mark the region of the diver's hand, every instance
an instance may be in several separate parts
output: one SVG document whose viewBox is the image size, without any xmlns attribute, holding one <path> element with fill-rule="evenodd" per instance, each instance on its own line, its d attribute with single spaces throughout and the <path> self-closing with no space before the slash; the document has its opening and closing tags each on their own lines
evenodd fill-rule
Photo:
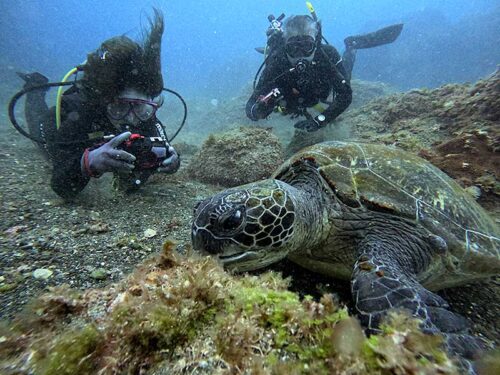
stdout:
<svg viewBox="0 0 500 375">
<path fill-rule="evenodd" d="M 269 104 L 261 101 L 257 100 L 252 106 L 248 112 L 248 117 L 253 121 L 257 121 L 265 118 L 272 112 L 274 107 L 274 103 Z"/>
<path fill-rule="evenodd" d="M 97 177 L 106 172 L 130 172 L 135 168 L 133 163 L 136 159 L 135 156 L 123 150 L 118 149 L 119 146 L 130 138 L 131 134 L 130 132 L 125 132 L 113 138 L 108 142 L 93 150 L 86 149 L 82 157 L 81 162 L 82 172 L 86 175 L 92 177 Z"/>
<path fill-rule="evenodd" d="M 251 120 L 255 121 L 266 118 L 274 109 L 278 104 L 278 103 L 283 97 L 280 90 L 278 88 L 274 88 L 266 95 L 261 95 L 257 98 L 255 102 L 249 109 L 249 111 L 247 106 L 247 115 Z"/>
<path fill-rule="evenodd" d="M 179 169 L 180 165 L 180 159 L 178 154 L 174 148 L 167 143 L 167 147 L 153 147 L 152 152 L 156 154 L 158 159 L 165 159 L 161 163 L 160 167 L 156 170 L 159 171 L 157 172 L 170 174 L 174 173 Z"/>
<path fill-rule="evenodd" d="M 318 130 L 323 127 L 324 127 L 324 124 L 322 124 L 315 118 L 313 119 L 303 120 L 296 123 L 294 126 L 296 129 L 300 129 L 309 132 L 313 132 Z"/>
</svg>

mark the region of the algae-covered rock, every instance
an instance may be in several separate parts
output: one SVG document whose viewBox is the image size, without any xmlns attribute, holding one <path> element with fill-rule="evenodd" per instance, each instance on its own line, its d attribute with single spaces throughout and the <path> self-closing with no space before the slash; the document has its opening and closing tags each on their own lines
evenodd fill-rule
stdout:
<svg viewBox="0 0 500 375">
<path fill-rule="evenodd" d="M 342 116 L 337 125 L 346 124 L 351 125 L 355 138 L 371 142 L 382 142 L 388 144 L 395 144 L 407 150 L 417 152 L 423 148 L 431 148 L 435 144 L 449 139 L 459 133 L 498 128 L 498 122 L 500 118 L 500 70 L 497 70 L 494 74 L 474 84 L 448 84 L 433 90 L 423 89 L 418 89 L 403 93 L 377 98 L 360 108 L 347 112 Z"/>
<path fill-rule="evenodd" d="M 387 84 L 382 82 L 370 81 L 365 81 L 357 79 L 353 79 L 351 82 L 351 86 L 353 93 L 353 97 L 352 102 L 349 107 L 350 109 L 357 108 L 368 103 L 370 101 L 378 97 L 387 96 L 396 92 L 396 89 Z"/>
<path fill-rule="evenodd" d="M 276 167 L 283 163 L 283 152 L 278 138 L 267 129 L 252 127 L 242 127 L 222 133 L 210 135 L 203 144 L 201 149 L 193 158 L 188 167 L 188 175 L 202 182 L 227 186 L 236 186 L 269 177 Z"/>
<path fill-rule="evenodd" d="M 454 374 L 457 370 L 441 347 L 442 338 L 423 334 L 418 328 L 418 321 L 404 316 L 387 321 L 380 335 L 365 337 L 355 318 L 349 316 L 347 308 L 338 305 L 328 293 L 317 301 L 308 296 L 302 298 L 296 293 L 289 291 L 289 281 L 276 272 L 269 271 L 258 276 L 233 276 L 225 272 L 212 258 L 178 255 L 172 242 L 167 241 L 160 256 L 145 262 L 125 280 L 102 289 L 88 290 L 77 294 L 69 288 L 52 289 L 10 326 L 0 325 L 0 373 L 71 374 L 175 374 L 198 373 L 285 374 L 301 373 L 328 374 L 354 373 L 359 374 Z"/>
<path fill-rule="evenodd" d="M 500 204 L 500 157 L 497 155 L 500 150 L 500 130 L 487 132 L 483 130 L 460 134 L 447 141 L 445 141 L 437 145 L 430 150 L 422 150 L 421 155 L 452 177 L 456 179 L 461 185 L 467 188 L 475 187 L 479 193 L 476 197 L 482 203 L 494 206 Z"/>
</svg>

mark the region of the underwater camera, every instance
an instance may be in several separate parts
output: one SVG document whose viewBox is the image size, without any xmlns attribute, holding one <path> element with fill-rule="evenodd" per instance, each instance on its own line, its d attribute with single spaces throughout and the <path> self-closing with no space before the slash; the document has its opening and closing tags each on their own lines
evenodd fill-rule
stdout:
<svg viewBox="0 0 500 375">
<path fill-rule="evenodd" d="M 168 147 L 166 147 L 166 153 L 165 157 L 160 158 L 152 151 L 153 147 L 161 147 L 165 148 L 165 141 L 160 137 L 149 137 L 138 134 L 132 134 L 129 139 L 121 144 L 118 148 L 123 150 L 135 156 L 136 160 L 134 164 L 137 168 L 141 170 L 154 169 L 158 168 L 165 159 L 171 156 L 168 151 Z"/>
</svg>

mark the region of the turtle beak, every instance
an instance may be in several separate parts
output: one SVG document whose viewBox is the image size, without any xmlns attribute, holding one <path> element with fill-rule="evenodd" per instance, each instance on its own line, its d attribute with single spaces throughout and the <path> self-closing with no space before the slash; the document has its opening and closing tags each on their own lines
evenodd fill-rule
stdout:
<svg viewBox="0 0 500 375">
<path fill-rule="evenodd" d="M 192 239 L 193 249 L 204 255 L 213 256 L 220 261 L 224 268 L 227 268 L 235 271 L 240 269 L 243 264 L 255 264 L 261 256 L 257 252 L 251 251 L 244 251 L 239 247 L 235 245 L 229 240 L 214 239 L 212 235 L 207 231 L 203 229 L 192 229 Z M 244 267 L 246 270 L 255 268 L 250 266 L 251 267 Z"/>
<path fill-rule="evenodd" d="M 202 228 L 198 229 L 192 229 L 192 244 L 194 250 L 206 255 L 215 255 L 219 254 L 222 250 L 223 245 L 220 240 L 215 240 L 211 234 L 207 231 Z"/>
<path fill-rule="evenodd" d="M 233 252 L 233 254 L 227 255 L 227 253 L 231 251 L 228 249 L 230 251 L 225 251 L 225 254 L 217 256 L 219 260 L 220 260 L 224 267 L 233 268 L 232 266 L 237 265 L 241 263 L 255 260 L 259 259 L 259 255 L 254 251 L 238 252 Z"/>
</svg>

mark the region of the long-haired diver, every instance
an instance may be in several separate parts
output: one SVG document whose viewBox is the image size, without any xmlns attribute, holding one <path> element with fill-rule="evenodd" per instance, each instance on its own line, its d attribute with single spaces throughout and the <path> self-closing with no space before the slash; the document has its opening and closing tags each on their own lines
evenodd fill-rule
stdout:
<svg viewBox="0 0 500 375">
<path fill-rule="evenodd" d="M 134 190 L 144 182 L 153 172 L 175 173 L 181 164 L 178 154 L 170 144 L 163 126 L 155 115 L 163 102 L 163 81 L 160 56 L 164 22 L 163 16 L 159 10 L 154 9 L 154 15 L 150 20 L 149 29 L 144 34 L 144 40 L 140 43 L 125 36 L 114 37 L 103 42 L 97 50 L 88 54 L 86 62 L 69 72 L 65 78 L 76 72 L 82 72 L 84 76 L 58 97 L 57 105 L 49 109 L 45 101 L 46 90 L 55 84 L 47 84 L 48 80 L 41 73 L 18 74 L 25 81 L 24 90 L 26 94 L 25 114 L 30 138 L 40 145 L 43 153 L 51 160 L 53 167 L 51 187 L 61 197 L 71 199 L 84 189 L 91 178 L 97 178 L 107 172 L 113 172 L 127 189 Z"/>
</svg>

